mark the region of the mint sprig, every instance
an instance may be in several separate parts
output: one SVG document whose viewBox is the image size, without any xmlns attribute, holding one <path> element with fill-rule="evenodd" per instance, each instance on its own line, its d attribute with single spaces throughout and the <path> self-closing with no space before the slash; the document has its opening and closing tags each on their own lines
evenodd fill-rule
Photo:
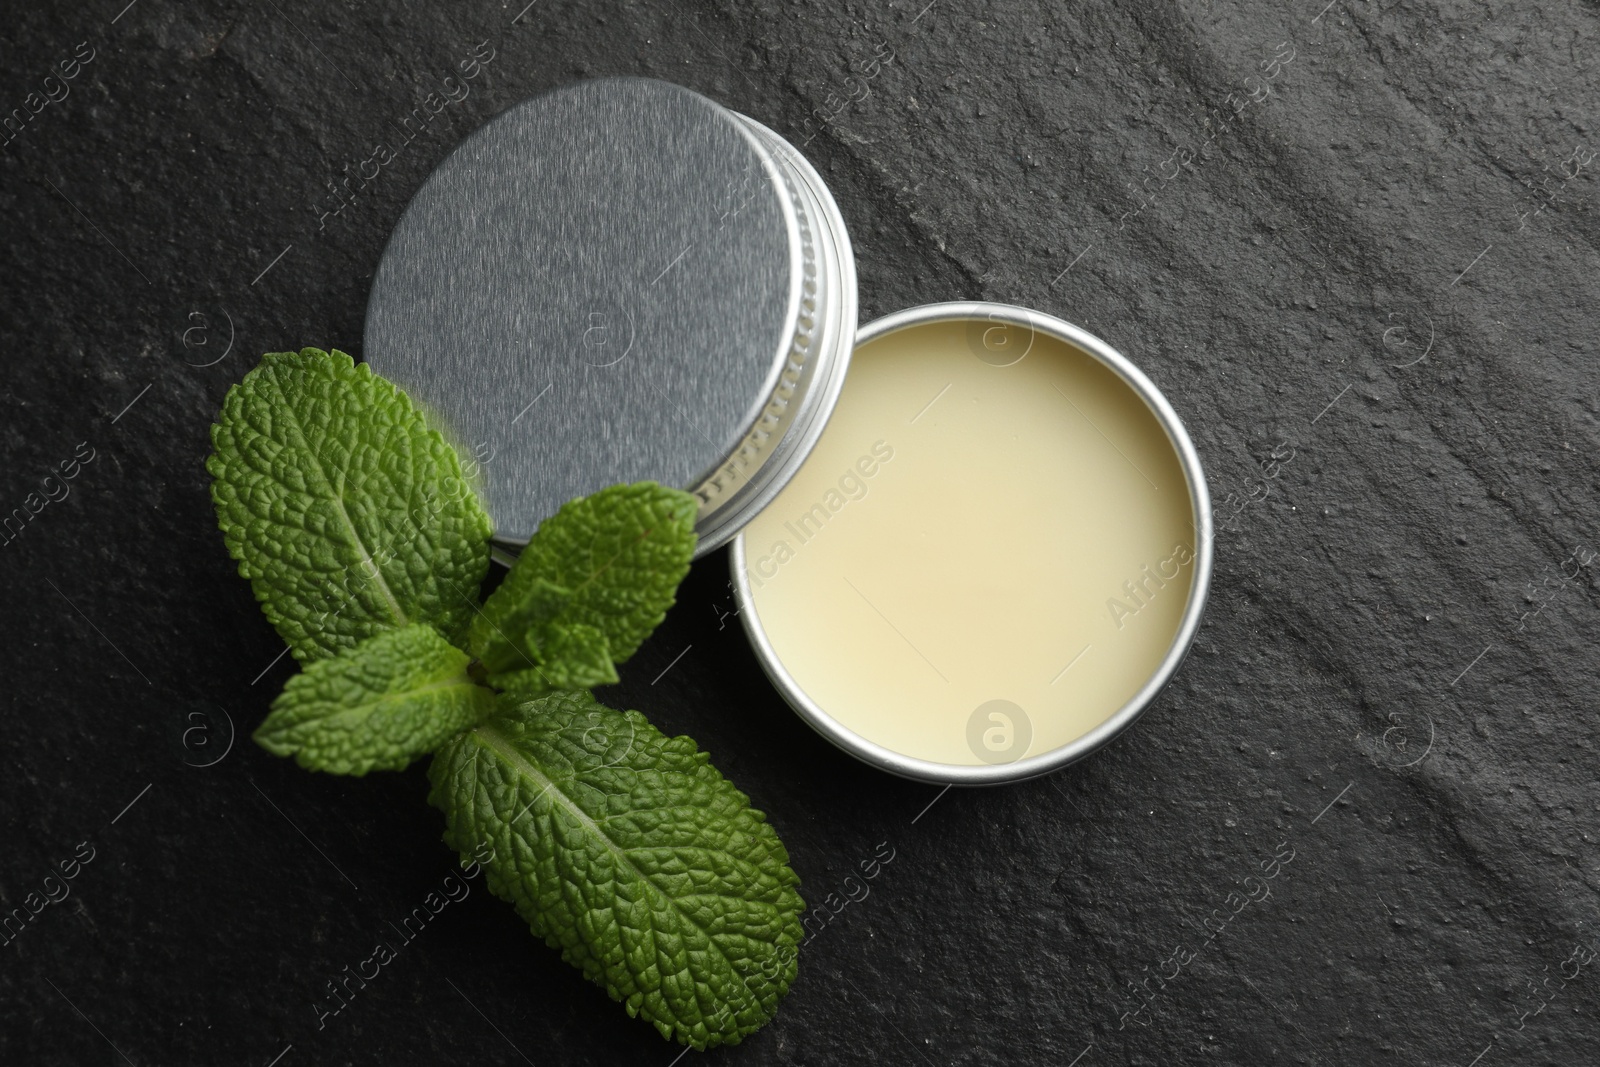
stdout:
<svg viewBox="0 0 1600 1067">
<path fill-rule="evenodd" d="M 449 444 L 398 388 L 339 352 L 272 353 L 229 392 L 212 435 L 212 493 L 227 546 L 276 629 L 307 668 L 288 682 L 254 737 L 261 746 L 313 770 L 350 775 L 401 768 L 432 752 L 430 801 L 446 814 L 446 842 L 466 859 L 491 844 L 486 883 L 570 963 L 665 1036 L 700 1049 L 738 1042 L 770 1019 L 795 976 L 803 906 L 786 852 L 770 824 L 688 738 L 663 736 L 639 712 L 607 709 L 585 690 L 618 680 L 617 671 L 662 620 L 694 555 L 696 498 L 652 483 L 615 486 L 574 501 L 544 521 L 497 590 L 480 607 L 475 597 L 487 569 L 490 523 Z"/>
</svg>

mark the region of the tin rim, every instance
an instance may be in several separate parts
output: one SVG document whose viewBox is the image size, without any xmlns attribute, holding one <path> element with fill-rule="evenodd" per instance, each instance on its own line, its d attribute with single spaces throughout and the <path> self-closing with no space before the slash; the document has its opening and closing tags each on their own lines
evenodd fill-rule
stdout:
<svg viewBox="0 0 1600 1067">
<path fill-rule="evenodd" d="M 942 322 L 978 320 L 1012 325 L 1057 338 L 1087 353 L 1119 376 L 1146 404 L 1166 434 L 1185 477 L 1194 516 L 1195 562 L 1188 601 L 1166 656 L 1140 689 L 1101 724 L 1060 747 L 1010 763 L 973 765 L 940 763 L 894 752 L 844 726 L 813 701 L 786 670 L 761 625 L 753 601 L 746 569 L 745 537 L 742 531 L 733 541 L 730 559 L 733 585 L 744 629 L 768 678 L 780 694 L 811 727 L 842 750 L 875 767 L 912 780 L 959 785 L 992 785 L 1026 780 L 1065 767 L 1100 749 L 1137 720 L 1176 674 L 1198 634 L 1208 595 L 1214 557 L 1214 533 L 1208 490 L 1199 456 L 1174 409 L 1147 376 L 1107 342 L 1064 320 L 1017 306 L 985 302 L 949 302 L 917 306 L 892 313 L 861 327 L 854 342 L 856 347 L 901 329 Z"/>
<path fill-rule="evenodd" d="M 853 254 L 844 219 L 825 183 L 806 158 L 778 134 L 747 116 L 724 108 L 768 158 L 792 198 L 791 208 L 806 239 L 799 243 L 814 252 L 814 271 L 802 278 L 802 306 L 796 314 L 804 360 L 797 364 L 790 355 L 779 356 L 778 385 L 762 406 L 774 420 L 773 433 L 764 433 L 759 420 L 741 445 L 693 490 L 705 502 L 704 486 L 726 475 L 746 484 L 728 492 L 725 501 L 701 515 L 697 525 L 696 559 L 726 544 L 781 491 L 812 450 L 832 412 L 847 371 L 858 315 L 857 282 Z M 760 457 L 747 471 L 735 465 L 747 450 Z M 782 412 L 774 418 L 770 413 L 775 404 Z"/>
</svg>

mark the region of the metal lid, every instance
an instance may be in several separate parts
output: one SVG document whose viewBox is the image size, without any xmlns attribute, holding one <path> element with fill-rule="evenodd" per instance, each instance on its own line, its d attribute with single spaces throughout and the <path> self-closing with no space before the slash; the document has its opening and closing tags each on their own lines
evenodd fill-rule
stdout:
<svg viewBox="0 0 1600 1067">
<path fill-rule="evenodd" d="M 483 455 L 481 488 L 500 543 L 520 546 L 563 502 L 615 483 L 648 479 L 691 490 L 700 497 L 700 553 L 721 545 L 774 495 L 815 443 L 842 381 L 857 318 L 854 266 L 842 221 L 825 187 L 803 158 L 773 132 L 685 88 L 628 77 L 577 83 L 516 105 L 474 132 L 435 170 L 411 201 L 382 255 L 368 303 L 364 355 L 375 371 L 398 383 L 462 445 Z"/>
</svg>

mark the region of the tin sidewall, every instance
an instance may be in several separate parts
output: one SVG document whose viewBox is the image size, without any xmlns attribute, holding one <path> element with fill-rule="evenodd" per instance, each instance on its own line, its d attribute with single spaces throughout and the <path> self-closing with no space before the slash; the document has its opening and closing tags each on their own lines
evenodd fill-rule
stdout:
<svg viewBox="0 0 1600 1067">
<path fill-rule="evenodd" d="M 816 256 L 816 296 L 818 320 L 811 357 L 815 364 L 803 388 L 791 400 L 799 412 L 778 440 L 771 442 L 762 461 L 746 474 L 748 485 L 700 531 L 696 559 L 726 544 L 782 491 L 819 439 L 832 412 L 844 380 L 856 338 L 858 298 L 854 256 L 844 219 L 826 184 L 805 157 L 779 135 L 749 117 L 730 111 L 795 186 L 797 194 L 804 200 Z"/>
</svg>

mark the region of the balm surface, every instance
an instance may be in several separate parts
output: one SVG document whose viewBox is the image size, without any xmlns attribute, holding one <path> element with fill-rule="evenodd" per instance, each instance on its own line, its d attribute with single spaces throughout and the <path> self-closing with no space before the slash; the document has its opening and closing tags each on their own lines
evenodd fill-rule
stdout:
<svg viewBox="0 0 1600 1067">
<path fill-rule="evenodd" d="M 781 665 L 813 702 L 844 727 L 893 752 L 941 764 L 1006 764 L 1060 747 L 1106 721 L 1149 680 L 1171 649 L 1188 600 L 1194 568 L 1195 518 L 1179 457 L 1153 412 L 1116 373 L 1063 339 L 968 319 L 915 325 L 873 339 L 855 350 L 835 413 L 799 473 L 743 532 L 752 607 Z"/>
</svg>

